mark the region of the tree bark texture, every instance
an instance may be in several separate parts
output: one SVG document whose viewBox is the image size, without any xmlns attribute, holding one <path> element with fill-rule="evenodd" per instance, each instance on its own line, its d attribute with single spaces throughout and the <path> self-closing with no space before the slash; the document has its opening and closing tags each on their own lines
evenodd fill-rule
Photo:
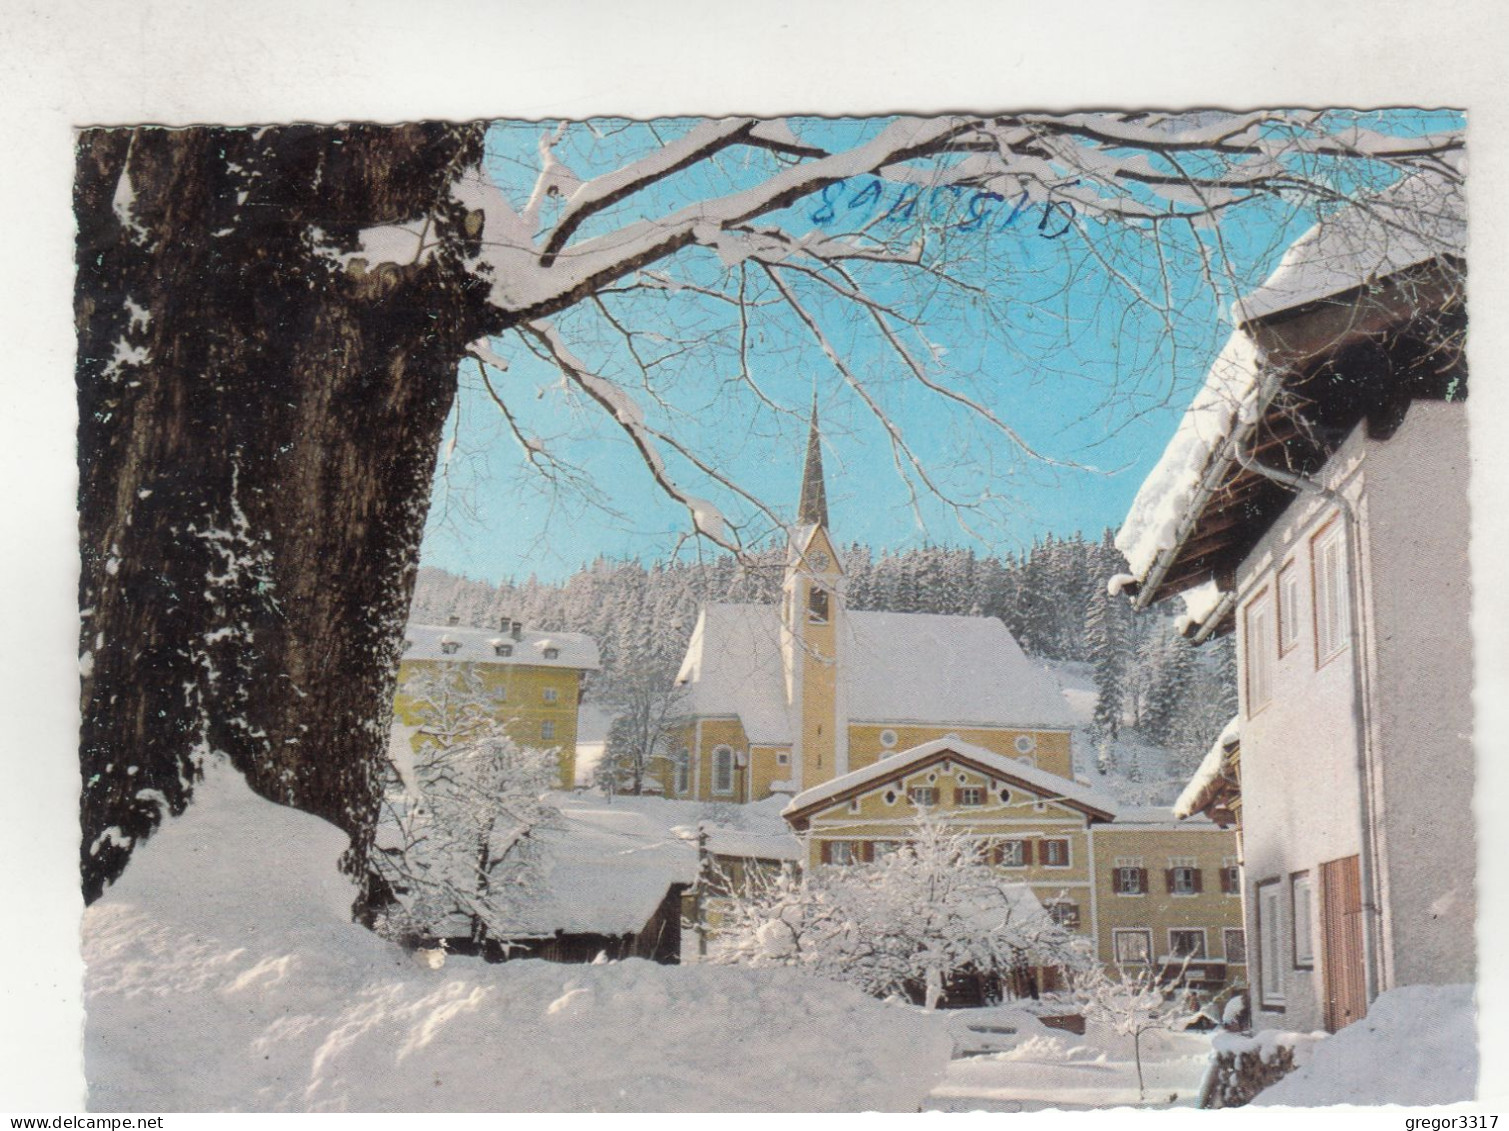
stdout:
<svg viewBox="0 0 1509 1131">
<path fill-rule="evenodd" d="M 76 173 L 81 651 L 82 872 L 86 901 L 121 873 L 132 847 L 189 800 L 198 763 L 210 752 L 224 752 L 260 795 L 326 817 L 353 837 L 344 867 L 363 877 L 379 801 L 379 777 L 402 639 L 441 431 L 453 399 L 463 348 L 497 322 L 484 281 L 466 266 L 481 228 L 448 194 L 460 171 L 482 159 L 483 125 L 88 129 L 78 136 Z M 349 259 L 363 227 L 431 219 L 436 250 L 408 265 Z"/>
</svg>

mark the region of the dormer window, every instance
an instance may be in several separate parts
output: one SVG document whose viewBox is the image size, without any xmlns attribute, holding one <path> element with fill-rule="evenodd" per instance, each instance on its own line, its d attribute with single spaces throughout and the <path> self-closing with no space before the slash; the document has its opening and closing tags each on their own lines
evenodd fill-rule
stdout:
<svg viewBox="0 0 1509 1131">
<path fill-rule="evenodd" d="M 808 622 L 815 624 L 825 624 L 829 621 L 830 600 L 828 591 L 814 585 L 809 591 L 808 604 Z"/>
<path fill-rule="evenodd" d="M 442 652 L 447 655 L 454 654 L 459 651 L 460 643 L 456 641 L 441 641 L 441 648 Z"/>
<path fill-rule="evenodd" d="M 406 652 L 413 647 L 414 641 L 411 639 L 406 638 L 403 642 L 403 651 Z"/>
<path fill-rule="evenodd" d="M 543 651 L 544 658 L 548 660 L 558 659 L 560 655 L 560 651 L 558 647 L 546 647 Z"/>
<path fill-rule="evenodd" d="M 495 655 L 501 657 L 509 657 L 513 655 L 513 644 L 495 640 L 492 642 Z"/>
</svg>

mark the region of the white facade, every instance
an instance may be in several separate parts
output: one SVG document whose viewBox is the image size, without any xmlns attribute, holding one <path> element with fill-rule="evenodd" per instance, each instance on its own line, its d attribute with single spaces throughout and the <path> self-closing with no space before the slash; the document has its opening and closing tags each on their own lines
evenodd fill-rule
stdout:
<svg viewBox="0 0 1509 1131">
<path fill-rule="evenodd" d="M 1399 984 L 1471 982 L 1474 968 L 1470 595 L 1467 553 L 1467 445 L 1465 407 L 1459 403 L 1416 400 L 1399 430 L 1388 440 L 1370 440 L 1361 424 L 1314 478 L 1325 490 L 1297 495 L 1236 569 L 1236 619 L 1241 689 L 1241 777 L 1245 904 L 1258 1023 L 1298 1031 L 1345 1024 L 1361 1013 L 1326 1001 L 1346 998 L 1343 951 L 1355 942 L 1362 1003 Z M 1334 902 L 1344 867 L 1355 867 L 1361 907 L 1344 909 Z"/>
</svg>

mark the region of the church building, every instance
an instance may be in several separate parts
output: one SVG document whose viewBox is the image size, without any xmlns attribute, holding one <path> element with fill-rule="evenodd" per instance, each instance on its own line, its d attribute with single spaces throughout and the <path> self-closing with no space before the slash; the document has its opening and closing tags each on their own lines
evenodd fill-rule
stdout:
<svg viewBox="0 0 1509 1131">
<path fill-rule="evenodd" d="M 1074 720 L 1051 677 L 1028 658 L 1001 621 L 984 617 L 851 611 L 845 606 L 846 575 L 829 531 L 819 431 L 814 407 L 796 525 L 791 531 L 780 606 L 714 603 L 702 608 L 677 679 L 685 694 L 681 708 L 689 718 L 683 752 L 665 774 L 665 796 L 748 803 L 777 794 L 795 795 L 930 741 L 948 737 L 1066 778 L 1072 777 L 1069 742 Z"/>
</svg>

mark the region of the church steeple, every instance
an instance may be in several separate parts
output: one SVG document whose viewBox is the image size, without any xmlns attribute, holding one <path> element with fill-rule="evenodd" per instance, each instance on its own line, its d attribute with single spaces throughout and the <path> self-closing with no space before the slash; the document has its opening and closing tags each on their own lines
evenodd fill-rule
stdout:
<svg viewBox="0 0 1509 1131">
<path fill-rule="evenodd" d="M 816 393 L 814 394 L 811 412 L 809 437 L 798 511 L 798 522 L 803 525 L 828 527 L 828 517 L 822 464 Z"/>
</svg>

